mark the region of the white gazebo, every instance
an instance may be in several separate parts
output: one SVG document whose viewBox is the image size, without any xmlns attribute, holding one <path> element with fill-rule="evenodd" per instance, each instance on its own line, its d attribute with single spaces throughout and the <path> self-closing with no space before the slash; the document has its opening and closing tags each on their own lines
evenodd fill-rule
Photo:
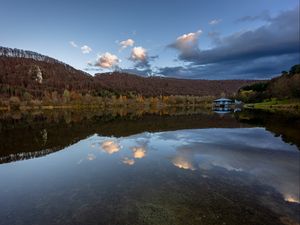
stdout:
<svg viewBox="0 0 300 225">
<path fill-rule="evenodd" d="M 234 103 L 234 101 L 230 99 L 224 98 L 220 98 L 213 101 L 214 102 L 214 106 L 219 107 L 226 107 Z"/>
</svg>

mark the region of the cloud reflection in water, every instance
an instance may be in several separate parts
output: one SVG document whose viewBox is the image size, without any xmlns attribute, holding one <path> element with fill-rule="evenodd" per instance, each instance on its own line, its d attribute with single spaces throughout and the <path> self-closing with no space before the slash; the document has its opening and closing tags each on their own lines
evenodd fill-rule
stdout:
<svg viewBox="0 0 300 225">
<path fill-rule="evenodd" d="M 135 161 L 134 159 L 131 159 L 127 157 L 125 157 L 122 161 L 123 163 L 132 166 L 130 165 L 134 165 Z"/>
<path fill-rule="evenodd" d="M 140 159 L 145 157 L 146 153 L 146 149 L 143 147 L 133 147 L 132 149 L 133 153 L 133 157 L 137 159 Z"/>
<path fill-rule="evenodd" d="M 119 151 L 120 149 L 120 148 L 119 144 L 112 140 L 107 140 L 103 142 L 101 146 L 101 147 L 105 152 L 109 154 L 113 154 Z"/>
<path fill-rule="evenodd" d="M 161 158 L 162 157 L 170 162 L 177 168 L 194 171 L 199 169 L 199 173 L 217 169 L 222 169 L 232 173 L 238 173 L 253 176 L 261 183 L 272 187 L 281 193 L 286 201 L 293 202 L 299 202 L 299 161 L 300 157 L 297 147 L 286 143 L 279 137 L 276 137 L 271 133 L 262 128 L 237 128 L 235 129 L 220 128 L 216 129 L 205 129 L 183 130 L 167 132 L 149 133 L 144 133 L 132 136 L 112 139 L 107 137 L 101 137 L 101 148 L 109 154 L 118 153 L 119 160 L 124 164 L 132 166 L 136 166 L 136 160 L 144 158 L 146 160 Z M 120 152 L 121 145 L 124 151 Z"/>
<path fill-rule="evenodd" d="M 173 165 L 179 168 L 189 170 L 195 170 L 195 168 L 189 160 L 183 156 L 179 156 L 181 155 L 174 157 L 172 160 Z"/>
<path fill-rule="evenodd" d="M 90 153 L 91 154 L 88 154 L 87 158 L 90 162 L 91 161 L 96 159 L 96 156 L 95 155 Z"/>
</svg>

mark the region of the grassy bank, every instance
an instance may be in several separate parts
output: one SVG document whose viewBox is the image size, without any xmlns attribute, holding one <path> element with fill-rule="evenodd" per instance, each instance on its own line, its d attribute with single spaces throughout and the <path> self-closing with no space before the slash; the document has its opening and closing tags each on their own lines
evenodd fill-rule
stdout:
<svg viewBox="0 0 300 225">
<path fill-rule="evenodd" d="M 268 100 L 258 103 L 252 103 L 246 104 L 245 103 L 244 108 L 249 109 L 257 109 L 272 112 L 286 112 L 294 114 L 300 115 L 300 99 L 287 99 L 283 100 L 271 99 L 272 100 Z"/>
</svg>

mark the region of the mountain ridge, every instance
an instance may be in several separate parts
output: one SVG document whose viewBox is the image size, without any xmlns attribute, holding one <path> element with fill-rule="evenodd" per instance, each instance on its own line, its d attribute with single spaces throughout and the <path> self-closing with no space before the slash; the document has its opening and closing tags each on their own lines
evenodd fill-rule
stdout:
<svg viewBox="0 0 300 225">
<path fill-rule="evenodd" d="M 78 70 L 67 64 L 53 58 L 31 51 L 2 47 L 0 47 L 0 97 L 21 96 L 25 91 L 38 98 L 42 98 L 45 92 L 57 92 L 61 94 L 66 90 L 78 92 L 82 94 L 89 94 L 95 96 L 103 96 L 103 93 L 111 92 L 111 94 L 120 95 L 127 95 L 131 93 L 146 96 L 173 95 L 218 96 L 223 94 L 227 95 L 231 95 L 243 86 L 256 82 L 255 80 L 192 80 L 180 78 L 164 77 L 158 77 L 154 76 L 148 77 L 143 77 L 138 75 L 121 72 L 103 73 L 93 76 L 83 71 Z"/>
</svg>

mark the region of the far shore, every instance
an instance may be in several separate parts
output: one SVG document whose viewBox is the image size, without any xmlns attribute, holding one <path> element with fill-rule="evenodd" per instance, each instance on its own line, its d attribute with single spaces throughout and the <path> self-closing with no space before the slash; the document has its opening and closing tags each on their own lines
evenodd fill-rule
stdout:
<svg viewBox="0 0 300 225">
<path fill-rule="evenodd" d="M 187 104 L 165 105 L 156 106 L 142 105 L 137 105 L 133 106 L 129 105 L 112 105 L 105 107 L 103 105 L 99 104 L 92 104 L 80 105 L 76 104 L 70 105 L 51 105 L 29 106 L 21 106 L 16 109 L 11 108 L 10 106 L 0 107 L 0 111 L 22 111 L 41 110 L 45 110 L 66 109 L 99 109 L 103 110 L 108 109 L 115 109 L 113 108 L 119 109 L 123 108 L 124 109 L 137 110 L 144 109 L 148 109 L 159 110 L 167 108 L 192 108 L 192 107 L 196 108 L 211 109 L 212 105 L 213 104 L 209 104 L 205 103 L 207 104 Z"/>
<path fill-rule="evenodd" d="M 212 109 L 213 104 L 206 102 L 199 104 L 163 104 L 153 105 L 149 104 L 133 105 L 128 104 L 118 105 L 89 104 L 78 104 L 56 105 L 34 105 L 32 106 L 28 105 L 24 106 L 20 106 L 17 108 L 13 108 L 9 106 L 0 106 L 0 111 L 8 111 L 6 112 L 15 111 L 22 111 L 45 110 L 50 110 L 73 109 L 79 110 L 90 109 L 99 109 L 103 110 L 120 109 L 124 109 L 133 111 L 136 110 L 162 110 L 168 108 L 193 108 Z M 249 110 L 260 110 L 268 112 L 279 113 L 287 113 L 295 115 L 300 116 L 300 100 L 298 99 L 280 100 L 276 100 L 268 100 L 263 102 L 255 103 L 247 103 L 243 105 L 243 108 Z"/>
<path fill-rule="evenodd" d="M 289 113 L 297 115 L 300 115 L 300 100 L 298 99 L 291 99 L 289 100 L 270 100 L 258 103 L 249 103 L 244 105 L 244 108 L 247 109 L 261 110 L 271 112 L 278 112 Z"/>
</svg>

